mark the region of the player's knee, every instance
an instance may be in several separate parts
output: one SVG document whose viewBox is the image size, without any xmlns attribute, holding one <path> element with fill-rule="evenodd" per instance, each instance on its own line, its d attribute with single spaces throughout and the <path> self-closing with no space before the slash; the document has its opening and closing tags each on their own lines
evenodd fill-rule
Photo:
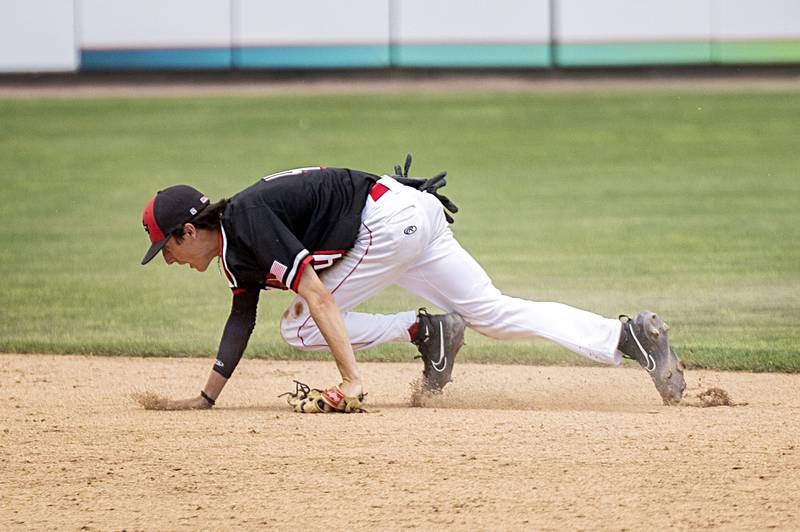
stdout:
<svg viewBox="0 0 800 532">
<path fill-rule="evenodd" d="M 290 346 L 303 351 L 313 351 L 328 350 L 325 341 L 315 323 L 312 319 L 308 318 L 301 321 L 295 321 L 284 319 L 281 322 L 281 335 L 284 341 Z"/>
<path fill-rule="evenodd" d="M 303 312 L 305 305 L 299 299 L 294 301 L 284 313 L 280 322 L 280 332 L 281 336 L 286 343 L 291 346 L 300 349 L 304 348 L 303 343 L 299 335 L 299 329 L 307 319 Z"/>
<path fill-rule="evenodd" d="M 285 319 L 281 321 L 280 333 L 283 340 L 290 346 L 299 349 L 305 349 L 303 342 L 298 333 L 299 331 L 299 324 Z"/>
<path fill-rule="evenodd" d="M 455 309 L 465 320 L 470 326 L 482 326 L 489 325 L 497 321 L 497 316 L 503 312 L 502 306 L 499 301 L 493 299 L 489 299 L 470 305 L 465 308 Z"/>
</svg>

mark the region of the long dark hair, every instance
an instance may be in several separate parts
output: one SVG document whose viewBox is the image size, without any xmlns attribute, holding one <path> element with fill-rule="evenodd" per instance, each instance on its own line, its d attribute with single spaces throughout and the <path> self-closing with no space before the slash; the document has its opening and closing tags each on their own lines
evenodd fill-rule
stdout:
<svg viewBox="0 0 800 532">
<path fill-rule="evenodd" d="M 210 204 L 195 217 L 185 223 L 190 223 L 198 229 L 218 229 L 221 225 L 224 210 L 230 199 L 224 198 L 217 202 Z M 184 226 L 182 225 L 171 232 L 171 236 L 179 243 L 181 242 L 184 234 Z"/>
</svg>

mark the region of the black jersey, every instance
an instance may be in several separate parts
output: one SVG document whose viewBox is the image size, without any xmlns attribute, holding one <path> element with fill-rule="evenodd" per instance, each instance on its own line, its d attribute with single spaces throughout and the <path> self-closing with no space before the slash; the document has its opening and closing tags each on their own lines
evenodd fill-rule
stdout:
<svg viewBox="0 0 800 532">
<path fill-rule="evenodd" d="M 310 264 L 316 269 L 330 266 L 354 245 L 361 223 L 361 215 L 370 189 L 379 178 L 368 173 L 347 169 L 311 167 L 285 171 L 267 176 L 231 198 L 223 214 L 220 237 L 222 263 L 230 286 L 234 291 L 248 287 L 292 289 L 296 290 L 304 268 Z"/>
</svg>

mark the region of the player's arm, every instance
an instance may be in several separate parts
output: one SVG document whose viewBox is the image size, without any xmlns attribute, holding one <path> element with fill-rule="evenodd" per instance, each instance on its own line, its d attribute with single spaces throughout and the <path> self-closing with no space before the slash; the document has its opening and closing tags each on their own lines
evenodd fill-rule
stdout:
<svg viewBox="0 0 800 532">
<path fill-rule="evenodd" d="M 311 315 L 324 338 L 334 358 L 342 378 L 342 390 L 346 396 L 358 397 L 363 391 L 362 380 L 342 315 L 331 293 L 320 280 L 313 268 L 304 268 L 296 291 L 308 304 Z"/>
<path fill-rule="evenodd" d="M 223 333 L 214 366 L 200 395 L 191 399 L 171 401 L 167 409 L 204 409 L 211 408 L 238 364 L 244 352 L 256 322 L 257 308 L 260 290 L 256 287 L 234 293 L 231 311 Z"/>
</svg>

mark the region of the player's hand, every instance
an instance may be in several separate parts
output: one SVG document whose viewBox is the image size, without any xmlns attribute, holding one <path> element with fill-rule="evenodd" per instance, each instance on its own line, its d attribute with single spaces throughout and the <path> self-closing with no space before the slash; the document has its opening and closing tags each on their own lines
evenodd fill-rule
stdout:
<svg viewBox="0 0 800 532">
<path fill-rule="evenodd" d="M 180 400 L 168 400 L 165 405 L 165 410 L 192 410 L 209 409 L 213 406 L 208 401 L 201 396 L 197 396 L 190 399 Z"/>
<path fill-rule="evenodd" d="M 179 400 L 175 400 L 164 397 L 152 392 L 132 393 L 133 399 L 148 410 L 191 410 L 210 409 L 212 405 L 205 399 L 201 396 L 194 397 L 190 399 Z"/>
<path fill-rule="evenodd" d="M 209 403 L 204 397 L 200 396 L 187 400 L 187 404 L 189 404 L 191 409 L 208 409 L 212 408 L 213 404 Z"/>
<path fill-rule="evenodd" d="M 354 397 L 364 396 L 363 385 L 360 380 L 358 381 L 349 380 L 345 379 L 339 386 L 345 396 Z"/>
<path fill-rule="evenodd" d="M 363 393 L 358 396 L 347 396 L 342 389 L 343 384 L 325 389 L 312 389 L 307 385 L 298 381 L 294 381 L 297 389 L 293 392 L 286 392 L 277 397 L 287 397 L 288 404 L 298 413 L 362 413 L 366 412 L 362 407 L 365 395 Z"/>
</svg>

